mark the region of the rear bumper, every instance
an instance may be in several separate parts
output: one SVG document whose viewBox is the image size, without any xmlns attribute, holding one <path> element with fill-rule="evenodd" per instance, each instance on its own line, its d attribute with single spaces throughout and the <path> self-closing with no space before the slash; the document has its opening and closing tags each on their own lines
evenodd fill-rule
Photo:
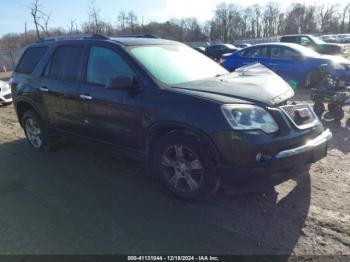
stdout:
<svg viewBox="0 0 350 262">
<path fill-rule="evenodd" d="M 236 184 L 249 185 L 262 183 L 263 184 L 276 185 L 297 175 L 301 169 L 304 169 L 323 158 L 327 155 L 327 149 L 332 137 L 332 133 L 328 130 L 326 130 L 318 136 L 306 142 L 304 145 L 283 150 L 278 152 L 270 159 L 258 167 L 248 168 L 235 167 L 230 165 L 222 165 L 218 166 L 218 171 L 221 176 L 222 185 L 227 186 Z"/>
</svg>

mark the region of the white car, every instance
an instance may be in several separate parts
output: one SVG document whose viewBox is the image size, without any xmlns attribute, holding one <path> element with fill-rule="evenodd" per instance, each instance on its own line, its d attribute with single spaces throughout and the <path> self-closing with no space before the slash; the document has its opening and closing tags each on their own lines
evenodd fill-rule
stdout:
<svg viewBox="0 0 350 262">
<path fill-rule="evenodd" d="M 12 103 L 12 97 L 10 85 L 7 82 L 3 81 L 0 80 L 0 105 L 8 104 Z"/>
</svg>

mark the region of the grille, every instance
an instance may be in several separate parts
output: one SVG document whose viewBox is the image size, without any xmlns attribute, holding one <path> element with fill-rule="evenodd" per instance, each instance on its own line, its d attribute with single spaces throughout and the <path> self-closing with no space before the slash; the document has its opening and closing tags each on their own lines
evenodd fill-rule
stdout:
<svg viewBox="0 0 350 262">
<path fill-rule="evenodd" d="M 282 110 L 296 127 L 300 129 L 305 129 L 309 128 L 318 124 L 318 118 L 310 107 L 311 106 L 305 105 L 288 105 L 286 106 L 282 106 L 281 108 Z"/>
</svg>

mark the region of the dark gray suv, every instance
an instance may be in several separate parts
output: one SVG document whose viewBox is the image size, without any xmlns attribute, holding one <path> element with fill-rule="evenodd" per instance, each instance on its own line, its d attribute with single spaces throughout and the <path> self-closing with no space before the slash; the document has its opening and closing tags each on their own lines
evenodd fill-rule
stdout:
<svg viewBox="0 0 350 262">
<path fill-rule="evenodd" d="M 260 65 L 249 66 L 230 73 L 207 57 L 181 43 L 159 39 L 126 37 L 110 38 L 98 35 L 72 37 L 47 39 L 28 46 L 18 64 L 11 80 L 14 102 L 19 121 L 32 148 L 37 151 L 47 151 L 58 143 L 61 137 L 77 137 L 99 142 L 125 155 L 149 162 L 154 172 L 168 189 L 178 197 L 185 199 L 199 198 L 213 193 L 220 186 L 240 185 L 248 188 L 254 184 L 275 185 L 297 174 L 300 168 L 304 168 L 326 156 L 328 143 L 332 135 L 329 130 L 325 130 L 309 105 L 295 104 L 288 102 L 295 93 L 281 78 Z"/>
</svg>

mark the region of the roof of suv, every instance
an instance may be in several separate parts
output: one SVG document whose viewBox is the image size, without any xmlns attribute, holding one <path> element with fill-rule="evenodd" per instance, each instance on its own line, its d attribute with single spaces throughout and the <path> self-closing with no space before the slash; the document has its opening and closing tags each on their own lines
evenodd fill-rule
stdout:
<svg viewBox="0 0 350 262">
<path fill-rule="evenodd" d="M 295 34 L 291 35 L 285 35 L 281 36 L 281 38 L 290 37 L 305 36 L 311 36 L 308 34 Z"/>
<path fill-rule="evenodd" d="M 82 41 L 86 40 L 107 41 L 112 41 L 124 46 L 129 46 L 150 45 L 157 45 L 176 44 L 180 44 L 177 42 L 158 38 L 151 35 L 144 35 L 138 36 L 140 35 L 130 36 L 123 36 L 107 37 L 102 35 L 96 34 L 83 34 L 79 35 L 68 35 L 64 36 L 50 37 L 39 40 L 36 44 L 43 43 L 56 43 L 59 41 Z"/>
</svg>

